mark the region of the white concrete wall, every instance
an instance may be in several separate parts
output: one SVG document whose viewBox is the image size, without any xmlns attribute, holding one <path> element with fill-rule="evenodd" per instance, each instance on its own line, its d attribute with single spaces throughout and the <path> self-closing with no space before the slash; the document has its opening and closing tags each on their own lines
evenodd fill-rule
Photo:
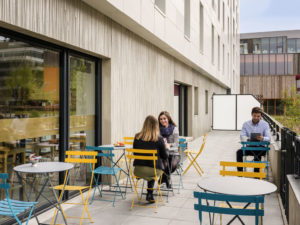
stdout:
<svg viewBox="0 0 300 225">
<path fill-rule="evenodd" d="M 233 93 L 239 93 L 239 0 L 220 0 L 220 21 L 218 18 L 218 0 L 215 0 L 215 7 L 212 6 L 212 1 L 198 0 L 190 0 L 191 9 L 190 10 L 190 38 L 186 38 L 184 34 L 184 24 L 182 12 L 183 10 L 179 10 L 177 6 L 184 5 L 184 0 L 166 0 L 166 12 L 162 13 L 155 5 L 155 0 L 104 0 L 100 1 L 96 0 L 82 0 L 85 2 L 135 33 L 188 65 L 224 86 L 230 87 Z M 199 21 L 200 1 L 204 7 L 204 50 L 200 53 L 200 25 Z M 211 58 L 211 49 L 212 45 L 211 28 L 213 23 L 215 30 L 215 63 L 213 64 Z M 220 69 L 218 69 L 217 60 L 218 48 L 217 38 L 219 34 L 220 38 Z M 222 60 L 223 53 L 222 49 L 223 43 L 225 46 L 225 67 L 223 71 Z M 223 1 L 225 6 L 225 26 L 223 30 Z M 235 52 L 233 52 L 233 45 L 235 45 Z M 226 60 L 229 52 L 229 61 Z"/>
<path fill-rule="evenodd" d="M 204 70 L 199 71 L 145 39 L 121 25 L 79 0 L 49 0 L 45 1 L 35 0 L 0 0 L 0 26 L 53 43 L 83 52 L 94 56 L 103 58 L 103 91 L 102 95 L 103 107 L 103 143 L 110 143 L 121 140 L 123 136 L 131 136 L 140 130 L 145 117 L 150 114 L 157 116 L 160 111 L 167 110 L 174 114 L 174 81 L 188 86 L 188 119 L 188 135 L 196 137 L 211 129 L 211 93 L 225 93 L 225 86 L 221 81 Z M 198 115 L 194 115 L 194 86 L 198 86 L 199 98 Z M 205 115 L 205 90 L 209 91 L 209 112 Z M 204 61 L 209 56 L 202 56 Z M 129 10 L 134 10 L 134 5 Z M 193 39 L 193 31 L 190 38 Z"/>
</svg>

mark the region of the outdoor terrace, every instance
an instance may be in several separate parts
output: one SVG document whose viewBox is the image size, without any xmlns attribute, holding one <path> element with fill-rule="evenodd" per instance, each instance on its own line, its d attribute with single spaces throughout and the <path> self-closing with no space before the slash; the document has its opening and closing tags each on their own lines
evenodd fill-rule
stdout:
<svg viewBox="0 0 300 225">
<path fill-rule="evenodd" d="M 159 205 L 158 212 L 154 213 L 154 209 L 135 207 L 130 212 L 130 208 L 133 194 L 129 191 L 125 200 L 123 200 L 119 197 L 113 207 L 111 202 L 95 201 L 88 207 L 95 224 L 105 224 L 109 225 L 118 224 L 141 224 L 177 225 L 200 224 L 198 216 L 198 212 L 194 210 L 194 205 L 196 201 L 192 195 L 195 190 L 200 190 L 197 186 L 197 182 L 201 179 L 193 167 L 183 177 L 184 189 L 181 189 L 179 193 L 174 189 L 174 197 L 170 192 L 169 202 L 166 202 L 165 206 Z M 235 156 L 236 150 L 240 148 L 239 137 L 240 132 L 236 131 L 211 131 L 208 135 L 205 147 L 197 162 L 199 163 L 204 171 L 204 176 L 219 176 L 219 169 L 220 171 L 219 161 L 235 161 Z M 277 192 L 269 195 L 265 196 L 265 208 L 263 220 L 265 225 L 279 225 L 284 224 L 281 212 Z M 82 212 L 82 208 L 78 206 L 63 205 L 67 215 L 77 215 Z M 39 216 L 41 222 L 49 223 L 53 214 L 53 208 Z M 197 138 L 188 144 L 188 149 L 199 149 L 203 138 Z M 255 224 L 254 217 L 241 217 L 246 224 Z M 209 220 L 208 213 L 204 213 L 204 224 L 209 224 Z M 68 219 L 68 224 L 79 224 L 79 220 Z M 231 218 L 231 216 L 223 216 L 223 224 L 226 224 Z M 215 224 L 220 224 L 219 215 L 215 215 Z M 30 220 L 30 225 L 36 224 L 35 218 Z M 232 224 L 240 224 L 239 220 L 235 220 Z M 61 216 L 59 216 L 59 223 L 63 222 Z M 91 224 L 87 219 L 83 224 Z M 176 182 L 177 176 L 175 176 L 172 182 Z M 185 167 L 189 164 L 186 159 Z M 268 178 L 272 182 L 272 175 Z M 75 200 L 80 200 L 80 197 L 76 197 Z"/>
</svg>

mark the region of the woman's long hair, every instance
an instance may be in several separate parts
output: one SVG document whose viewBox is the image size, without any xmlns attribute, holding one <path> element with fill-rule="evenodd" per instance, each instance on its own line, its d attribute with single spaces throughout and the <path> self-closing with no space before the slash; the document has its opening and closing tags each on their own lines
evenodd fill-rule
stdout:
<svg viewBox="0 0 300 225">
<path fill-rule="evenodd" d="M 159 130 L 159 125 L 158 121 L 154 116 L 150 115 L 148 116 L 147 116 L 144 122 L 142 130 L 136 135 L 137 140 L 150 141 L 156 142 L 158 140 Z"/>
<path fill-rule="evenodd" d="M 163 114 L 164 115 L 167 117 L 169 124 L 171 124 L 175 126 L 177 126 L 173 119 L 172 118 L 169 112 L 165 111 L 162 111 L 159 115 L 158 117 L 159 125 L 161 125 L 160 122 L 160 118 Z"/>
</svg>

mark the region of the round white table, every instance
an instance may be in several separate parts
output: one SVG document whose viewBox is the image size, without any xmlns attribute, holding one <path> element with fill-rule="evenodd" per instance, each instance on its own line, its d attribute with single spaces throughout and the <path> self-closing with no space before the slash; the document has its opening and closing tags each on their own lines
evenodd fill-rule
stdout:
<svg viewBox="0 0 300 225">
<path fill-rule="evenodd" d="M 46 199 L 49 203 L 58 209 L 55 218 L 54 224 L 56 224 L 56 219 L 59 211 L 60 211 L 63 217 L 65 224 L 67 225 L 67 222 L 64 214 L 61 207 L 61 203 L 62 199 L 59 200 L 55 191 L 54 188 L 53 184 L 50 177 L 50 173 L 59 172 L 63 172 L 69 170 L 73 168 L 73 164 L 69 163 L 61 162 L 39 162 L 34 166 L 30 163 L 25 164 L 14 167 L 14 171 L 16 171 L 24 190 L 28 201 L 30 201 L 30 199 L 31 195 L 34 190 L 38 192 L 37 196 L 35 200 L 37 202 L 38 200 L 41 196 Z M 23 178 L 21 174 L 24 174 L 32 174 L 33 176 L 33 180 L 30 184 L 26 179 L 24 181 L 28 184 L 31 186 L 29 194 L 28 192 L 27 194 L 23 184 Z M 49 200 L 47 196 L 43 194 L 43 192 L 48 183 L 49 183 L 56 201 L 56 203 L 54 203 L 50 200 Z M 38 175 L 41 175 L 46 176 L 46 180 L 39 191 L 34 187 L 34 184 Z M 35 213 L 36 212 L 33 212 L 38 224 L 41 224 L 38 219 Z M 65 186 L 64 185 L 62 192 L 62 197 L 65 189 Z M 66 182 L 64 183 L 67 184 L 69 176 L 69 172 Z"/>
<path fill-rule="evenodd" d="M 238 177 L 223 177 L 220 176 L 216 177 L 204 177 L 198 182 L 198 186 L 202 189 L 206 191 L 223 194 L 239 195 L 246 196 L 261 196 L 269 194 L 274 192 L 278 189 L 275 185 L 267 181 L 250 178 Z"/>
<path fill-rule="evenodd" d="M 238 177 L 233 177 L 227 176 L 225 177 L 220 176 L 216 177 L 204 177 L 198 182 L 198 186 L 205 191 L 210 192 L 222 194 L 234 195 L 247 196 L 264 196 L 272 193 L 276 191 L 277 187 L 273 184 L 267 181 L 250 178 Z M 237 218 L 242 222 L 241 218 L 236 215 L 228 224 Z M 261 225 L 263 222 L 262 217 L 261 219 Z M 249 204 L 249 203 L 244 207 L 245 209 Z M 211 221 L 211 217 L 209 213 L 210 222 Z M 264 204 L 262 204 L 262 208 L 264 208 Z M 226 203 L 231 207 L 228 202 Z M 214 222 L 214 216 L 212 220 Z"/>
</svg>

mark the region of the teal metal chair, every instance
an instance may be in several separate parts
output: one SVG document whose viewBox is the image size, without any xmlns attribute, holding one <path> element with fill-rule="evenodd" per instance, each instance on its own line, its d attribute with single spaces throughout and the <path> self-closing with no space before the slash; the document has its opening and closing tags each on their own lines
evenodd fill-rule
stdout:
<svg viewBox="0 0 300 225">
<path fill-rule="evenodd" d="M 270 146 L 269 148 L 270 142 L 260 141 L 262 142 L 255 142 L 247 141 L 245 142 L 240 142 L 242 143 L 242 147 L 241 148 L 243 152 L 243 156 L 245 157 L 246 155 L 246 151 L 250 151 L 254 153 L 256 151 L 262 151 L 257 155 L 259 156 L 263 154 L 263 152 L 266 152 L 266 160 L 264 161 L 260 161 L 256 160 L 256 157 L 254 157 L 254 160 L 246 160 L 243 162 L 250 162 L 265 163 L 267 172 L 267 180 L 268 178 L 268 166 L 269 168 L 268 156 L 270 148 Z"/>
<path fill-rule="evenodd" d="M 98 153 L 97 157 L 101 157 L 103 159 L 105 158 L 109 160 L 111 166 L 102 166 L 98 167 L 94 170 L 94 174 L 95 186 L 91 202 L 90 204 L 92 204 L 94 200 L 106 201 L 113 202 L 113 206 L 115 205 L 115 201 L 117 192 L 119 191 L 122 198 L 123 199 L 125 198 L 124 197 L 120 187 L 119 182 L 121 172 L 121 168 L 115 168 L 114 166 L 115 164 L 113 160 L 114 156 L 113 152 L 111 152 L 115 149 L 112 147 L 102 147 L 86 146 L 86 149 L 92 151 L 97 151 Z M 116 184 L 115 189 L 113 192 L 113 200 L 108 200 L 100 198 L 101 199 L 95 199 L 96 188 L 99 192 L 100 197 L 103 197 L 103 185 L 106 184 L 111 186 L 111 183 L 105 183 L 101 181 L 100 182 L 101 176 L 102 175 L 111 175 L 115 178 Z M 118 172 L 120 174 L 117 176 Z M 105 151 L 106 153 L 102 152 Z"/>
<path fill-rule="evenodd" d="M 179 176 L 179 183 L 174 185 L 175 186 L 178 188 L 178 193 L 180 192 L 180 188 L 185 188 L 183 187 L 182 174 L 184 170 L 183 169 L 184 156 L 185 157 L 184 151 L 187 147 L 187 143 L 185 138 L 180 138 L 178 148 L 181 159 L 179 165 L 174 174 Z"/>
<path fill-rule="evenodd" d="M 199 211 L 200 224 L 202 224 L 203 219 L 202 212 L 235 215 L 227 224 L 231 224 L 235 219 L 239 219 L 242 224 L 245 224 L 239 216 L 255 216 L 255 224 L 258 225 L 259 223 L 259 217 L 264 216 L 264 210 L 259 208 L 260 203 L 264 203 L 264 196 L 240 196 L 236 195 L 218 194 L 214 193 L 194 192 L 194 197 L 198 199 L 198 204 L 195 204 L 194 207 L 195 210 Z M 216 205 L 218 204 L 210 205 L 208 203 L 209 200 L 226 202 L 228 204 L 229 208 L 220 207 Z M 237 202 L 247 204 L 242 208 L 232 208 L 231 202 Z M 247 208 L 251 203 L 255 204 L 255 208 Z M 202 200 L 205 200 L 206 204 L 202 204 Z M 210 223 L 211 225 L 214 223 L 210 218 Z"/>
<path fill-rule="evenodd" d="M 29 219 L 30 219 L 35 206 L 36 202 L 27 202 L 9 199 L 9 193 L 8 191 L 10 187 L 10 184 L 6 183 L 6 179 L 8 179 L 8 174 L 6 173 L 0 173 L 0 189 L 4 189 L 4 190 L 6 197 L 5 199 L 0 201 L 0 216 L 7 216 L 15 218 L 18 224 L 22 225 L 21 221 L 19 220 L 18 215 L 24 212 L 29 209 L 31 209 L 30 210 L 26 223 L 26 225 L 28 225 Z"/>
</svg>

